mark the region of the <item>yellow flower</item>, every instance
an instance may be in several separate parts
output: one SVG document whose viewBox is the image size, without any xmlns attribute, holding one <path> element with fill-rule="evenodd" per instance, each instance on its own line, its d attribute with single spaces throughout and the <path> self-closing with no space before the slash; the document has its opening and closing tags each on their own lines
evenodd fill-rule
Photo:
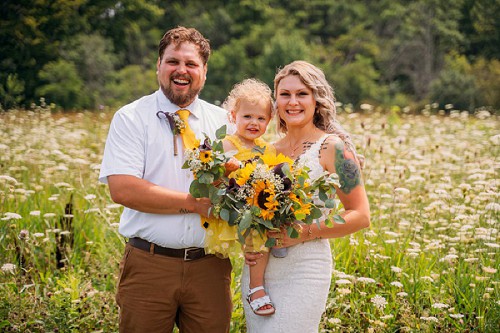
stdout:
<svg viewBox="0 0 500 333">
<path fill-rule="evenodd" d="M 208 150 L 209 151 L 201 151 L 199 155 L 200 161 L 203 163 L 207 163 L 211 161 L 212 159 L 212 151 Z"/>
<path fill-rule="evenodd" d="M 310 214 L 311 203 L 307 203 L 307 204 L 302 203 L 299 209 L 295 210 L 294 213 L 297 218 L 297 219 L 301 220 Z"/>
<path fill-rule="evenodd" d="M 287 163 L 291 166 L 293 165 L 294 161 L 290 158 L 280 153 L 280 154 L 276 155 L 272 153 L 266 153 L 261 156 L 262 161 L 267 165 L 271 167 L 273 167 L 281 163 Z"/>
<path fill-rule="evenodd" d="M 274 217 L 274 211 L 270 211 L 263 209 L 261 211 L 261 215 L 263 219 L 268 220 L 272 220 Z"/>
<path fill-rule="evenodd" d="M 245 168 L 240 169 L 237 175 L 236 179 L 236 183 L 241 186 L 245 184 L 250 178 L 252 174 L 255 169 L 255 163 L 248 163 L 243 167 Z"/>
</svg>

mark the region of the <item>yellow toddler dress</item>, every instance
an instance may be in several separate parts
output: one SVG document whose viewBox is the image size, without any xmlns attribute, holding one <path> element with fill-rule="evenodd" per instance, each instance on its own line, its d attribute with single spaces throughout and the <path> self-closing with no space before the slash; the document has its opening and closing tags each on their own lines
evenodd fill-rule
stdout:
<svg viewBox="0 0 500 333">
<path fill-rule="evenodd" d="M 239 255 L 241 252 L 241 245 L 238 240 L 237 230 L 237 226 L 229 226 L 226 221 L 219 219 L 212 218 L 202 222 L 203 226 L 206 230 L 205 247 L 205 252 L 225 258 L 225 257 Z M 243 145 L 240 139 L 235 135 L 229 135 L 224 138 L 232 143 L 238 152 L 233 156 L 240 161 L 244 161 L 249 160 L 260 154 Z M 265 247 L 266 237 L 262 238 L 257 231 L 253 231 L 251 239 L 247 239 L 246 245 L 248 251 L 268 251 L 268 247 Z M 264 147 L 266 152 L 276 153 L 274 146 L 268 143 L 261 138 L 257 138 L 254 142 L 255 146 Z"/>
</svg>

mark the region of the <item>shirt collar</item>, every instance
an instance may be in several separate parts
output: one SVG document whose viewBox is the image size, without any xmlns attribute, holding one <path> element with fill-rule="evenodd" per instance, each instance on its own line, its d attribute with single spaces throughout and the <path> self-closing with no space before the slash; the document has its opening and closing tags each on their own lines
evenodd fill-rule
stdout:
<svg viewBox="0 0 500 333">
<path fill-rule="evenodd" d="M 172 113 L 174 113 L 180 109 L 186 109 L 190 111 L 192 115 L 199 119 L 199 113 L 200 103 L 199 98 L 200 97 L 196 96 L 193 102 L 187 106 L 182 108 L 174 104 L 165 96 L 161 88 L 156 92 L 159 109 L 158 111 L 162 111 Z"/>
</svg>

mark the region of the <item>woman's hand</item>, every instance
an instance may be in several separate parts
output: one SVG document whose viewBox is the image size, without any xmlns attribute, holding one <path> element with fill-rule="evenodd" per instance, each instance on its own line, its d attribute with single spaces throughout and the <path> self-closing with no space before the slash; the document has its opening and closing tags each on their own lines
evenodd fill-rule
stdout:
<svg viewBox="0 0 500 333">
<path fill-rule="evenodd" d="M 245 259 L 245 264 L 251 266 L 255 265 L 260 258 L 262 258 L 263 254 L 259 252 L 246 252 L 244 253 Z"/>
<path fill-rule="evenodd" d="M 278 231 L 268 231 L 267 234 L 269 238 L 276 238 L 276 243 L 275 247 L 279 248 L 283 248 L 292 246 L 301 243 L 308 240 L 307 237 L 307 226 L 303 224 L 298 222 L 294 222 L 291 226 L 298 231 L 299 235 L 297 238 L 292 238 L 288 236 L 287 230 L 284 226 Z"/>
</svg>

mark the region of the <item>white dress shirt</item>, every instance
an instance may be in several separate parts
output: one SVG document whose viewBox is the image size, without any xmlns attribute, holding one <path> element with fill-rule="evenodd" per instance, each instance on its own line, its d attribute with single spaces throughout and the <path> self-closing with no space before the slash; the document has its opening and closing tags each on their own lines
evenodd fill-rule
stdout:
<svg viewBox="0 0 500 333">
<path fill-rule="evenodd" d="M 170 189 L 183 192 L 189 192 L 189 187 L 193 179 L 192 171 L 182 168 L 184 161 L 184 150 L 181 137 L 177 135 L 178 156 L 174 156 L 173 135 L 166 119 L 157 117 L 156 113 L 160 111 L 167 112 L 175 112 L 180 108 L 169 101 L 160 89 L 152 94 L 141 98 L 123 107 L 115 114 L 111 123 L 106 143 L 99 177 L 99 181 L 107 184 L 107 176 L 120 174 L 125 175 L 130 175 L 147 180 L 157 185 Z M 172 248 L 203 247 L 205 232 L 200 223 L 200 216 L 196 214 L 153 214 L 141 212 L 125 207 L 120 219 L 119 232 L 126 238 L 138 237 L 162 246 Z M 227 111 L 197 98 L 194 102 L 183 109 L 188 109 L 191 113 L 188 120 L 190 126 L 198 139 L 203 140 L 205 132 L 211 139 L 215 139 L 215 130 L 228 123 Z"/>
</svg>

